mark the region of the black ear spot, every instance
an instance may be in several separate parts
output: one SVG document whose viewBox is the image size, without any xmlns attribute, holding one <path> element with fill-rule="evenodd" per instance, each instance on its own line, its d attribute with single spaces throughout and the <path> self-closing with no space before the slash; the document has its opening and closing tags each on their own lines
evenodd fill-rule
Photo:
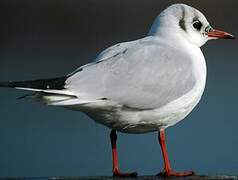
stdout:
<svg viewBox="0 0 238 180">
<path fill-rule="evenodd" d="M 182 19 L 179 21 L 179 25 L 181 28 L 182 29 L 185 31 L 186 31 L 185 23 L 184 19 Z"/>
<path fill-rule="evenodd" d="M 200 31 L 203 25 L 202 24 L 199 20 L 195 20 L 197 21 L 193 22 L 193 26 L 196 30 Z"/>
<path fill-rule="evenodd" d="M 185 31 L 186 31 L 185 20 L 185 10 L 183 7 L 182 12 L 182 16 L 180 20 L 179 19 L 179 24 L 180 28 L 184 30 Z"/>
</svg>

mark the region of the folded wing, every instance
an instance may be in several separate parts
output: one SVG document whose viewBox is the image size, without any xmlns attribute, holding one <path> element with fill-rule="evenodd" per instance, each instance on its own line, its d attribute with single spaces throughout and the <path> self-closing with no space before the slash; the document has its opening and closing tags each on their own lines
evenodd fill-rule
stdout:
<svg viewBox="0 0 238 180">
<path fill-rule="evenodd" d="M 97 62 L 81 68 L 67 79 L 65 87 L 83 101 L 93 101 L 101 99 L 107 99 L 128 107 L 143 109 L 149 109 L 158 108 L 180 97 L 190 91 L 195 86 L 195 79 L 192 70 L 192 64 L 191 57 L 180 51 L 164 44 L 160 44 L 155 41 L 146 39 L 144 40 L 135 41 L 132 43 L 124 43 L 110 48 L 100 55 Z"/>
</svg>

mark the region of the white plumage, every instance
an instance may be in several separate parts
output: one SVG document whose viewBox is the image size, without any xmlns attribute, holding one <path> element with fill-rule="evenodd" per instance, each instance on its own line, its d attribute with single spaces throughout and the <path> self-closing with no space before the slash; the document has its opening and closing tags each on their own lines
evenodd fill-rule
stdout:
<svg viewBox="0 0 238 180">
<path fill-rule="evenodd" d="M 205 86 L 206 76 L 206 67 L 203 55 L 196 41 L 192 43 L 185 37 L 188 32 L 186 32 L 178 26 L 180 20 L 186 17 L 183 13 L 186 7 L 188 12 L 192 11 L 196 16 L 201 17 L 205 22 L 206 26 L 209 24 L 200 12 L 190 7 L 183 5 L 177 5 L 171 7 L 166 10 L 156 19 L 148 36 L 138 40 L 130 42 L 120 43 L 109 48 L 104 51 L 97 57 L 95 62 L 80 68 L 67 79 L 65 88 L 77 97 L 60 101 L 49 101 L 48 103 L 52 105 L 64 106 L 85 112 L 96 121 L 116 130 L 131 133 L 141 133 L 155 131 L 172 125 L 183 119 L 194 107 L 199 102 Z M 203 37 L 199 41 L 205 43 L 207 38 Z"/>
</svg>

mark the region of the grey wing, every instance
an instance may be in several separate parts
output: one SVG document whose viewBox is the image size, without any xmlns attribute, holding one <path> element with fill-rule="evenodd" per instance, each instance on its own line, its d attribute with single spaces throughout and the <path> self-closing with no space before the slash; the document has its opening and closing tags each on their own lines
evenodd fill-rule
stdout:
<svg viewBox="0 0 238 180">
<path fill-rule="evenodd" d="M 180 97 L 190 91 L 195 84 L 195 79 L 192 72 L 192 62 L 189 56 L 167 45 L 163 45 L 154 43 L 148 43 L 138 42 L 128 46 L 125 49 L 94 64 L 81 69 L 82 70 L 72 75 L 66 82 L 66 88 L 71 91 L 84 101 L 93 101 L 105 98 L 116 102 L 127 107 L 143 109 L 151 109 L 158 108 Z"/>
<path fill-rule="evenodd" d="M 121 43 L 119 43 L 106 49 L 98 55 L 95 61 L 96 61 L 96 62 L 105 60 L 113 57 L 114 56 L 118 56 L 116 55 L 122 54 L 127 51 L 127 49 L 131 47 L 132 46 L 136 45 L 138 42 L 138 40 L 134 41 L 127 42 Z"/>
<path fill-rule="evenodd" d="M 101 52 L 97 57 L 92 63 L 89 63 L 76 69 L 76 70 L 69 74 L 69 76 L 71 76 L 75 74 L 83 69 L 84 69 L 89 66 L 94 65 L 100 62 L 101 61 L 107 60 L 108 59 L 112 59 L 112 58 L 117 56 L 118 55 L 123 54 L 128 48 L 128 47 L 132 46 L 132 45 L 137 43 L 137 41 L 133 41 L 129 42 L 119 43 L 108 48 Z"/>
</svg>

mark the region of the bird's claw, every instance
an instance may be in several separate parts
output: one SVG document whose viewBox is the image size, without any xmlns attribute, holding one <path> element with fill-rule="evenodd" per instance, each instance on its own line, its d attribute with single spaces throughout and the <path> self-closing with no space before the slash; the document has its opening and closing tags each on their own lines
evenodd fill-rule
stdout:
<svg viewBox="0 0 238 180">
<path fill-rule="evenodd" d="M 127 173 L 121 173 L 119 169 L 114 169 L 113 173 L 113 177 L 137 177 L 138 176 L 137 172 Z"/>
<path fill-rule="evenodd" d="M 182 172 L 175 172 L 171 170 L 172 171 L 164 171 L 166 170 L 163 171 L 158 174 L 157 175 L 157 176 L 164 177 L 181 177 L 192 176 L 196 174 L 192 171 Z"/>
</svg>

